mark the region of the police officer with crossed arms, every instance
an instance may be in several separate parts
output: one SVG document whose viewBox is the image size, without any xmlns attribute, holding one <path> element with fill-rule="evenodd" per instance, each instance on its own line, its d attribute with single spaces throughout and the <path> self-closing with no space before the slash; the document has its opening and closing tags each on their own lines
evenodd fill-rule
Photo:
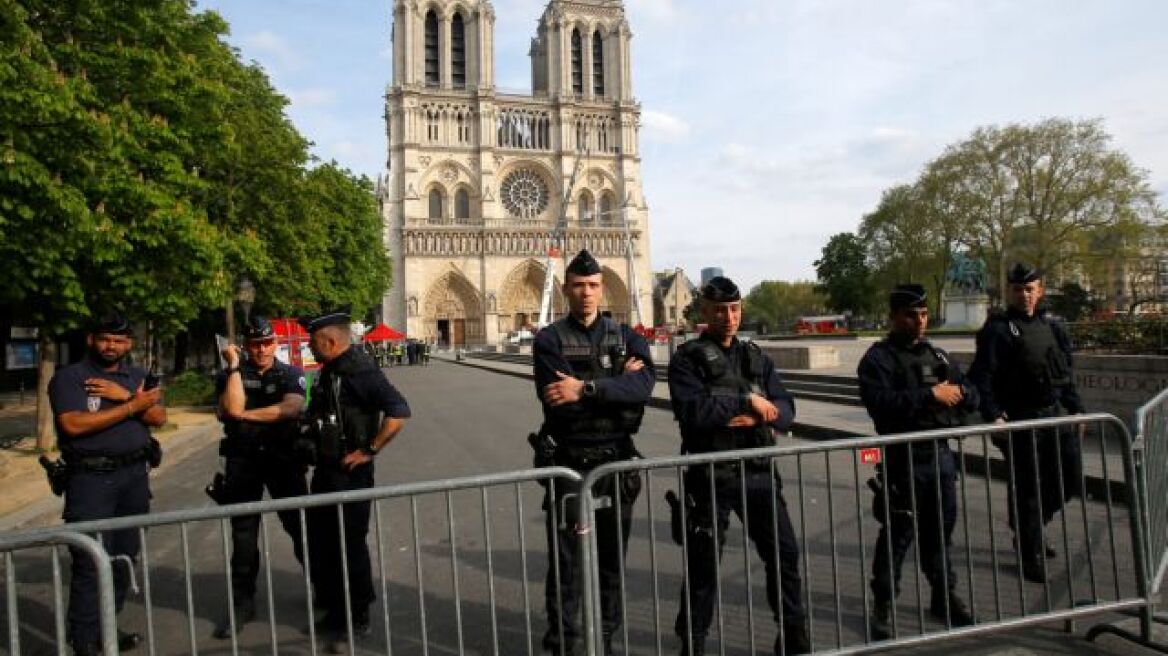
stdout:
<svg viewBox="0 0 1168 656">
<path fill-rule="evenodd" d="M 640 457 L 632 443 L 656 380 L 647 342 L 635 332 L 600 314 L 603 290 L 602 266 L 587 250 L 582 250 L 568 264 L 562 289 L 570 309 L 569 315 L 540 330 L 533 343 L 534 377 L 545 420 L 540 433 L 551 450 L 551 463 L 584 473 L 604 463 Z M 579 598 L 587 573 L 579 570 L 578 555 L 580 541 L 575 529 L 575 488 L 560 482 L 544 499 L 549 554 L 556 554 L 548 566 L 545 593 L 548 627 L 541 646 L 555 654 L 573 654 L 579 634 Z M 613 499 L 613 506 L 596 511 L 596 519 L 604 654 L 612 653 L 611 639 L 621 624 L 621 560 L 627 551 L 632 507 L 640 491 L 640 476 L 635 473 L 609 477 L 592 492 Z M 620 480 L 620 504 L 616 504 L 615 480 Z"/>
<path fill-rule="evenodd" d="M 127 361 L 133 342 L 132 325 L 121 315 L 109 315 L 94 326 L 87 338 L 88 350 L 84 360 L 58 370 L 50 382 L 49 391 L 62 457 L 67 467 L 64 518 L 68 523 L 149 513 L 150 492 L 148 475 L 151 465 L 157 465 L 160 454 L 152 443 L 150 428 L 163 425 L 167 419 L 160 388 L 147 389 L 146 372 Z M 101 653 L 97 570 L 87 553 L 72 549 L 72 573 L 67 619 L 69 638 L 76 656 L 95 656 Z M 123 608 L 131 575 L 132 560 L 136 559 L 141 547 L 137 529 L 125 529 L 103 533 L 103 545 L 113 560 L 115 605 L 118 612 Z M 118 630 L 118 650 L 131 650 L 142 640 L 139 634 Z"/>
<path fill-rule="evenodd" d="M 262 500 L 265 488 L 273 499 L 304 495 L 308 493 L 306 466 L 293 450 L 295 431 L 305 401 L 305 376 L 300 368 L 276 360 L 277 338 L 270 321 L 257 315 L 243 330 L 247 359 L 242 361 L 239 346 L 229 345 L 223 353 L 227 369 L 215 381 L 219 397 L 218 412 L 226 434 L 220 445 L 220 455 L 226 459 L 220 500 L 225 503 L 242 503 Z M 235 618 L 224 617 L 215 628 L 214 637 L 225 639 L 255 617 L 255 595 L 259 564 L 258 538 L 260 515 L 232 517 L 231 581 Z M 278 513 L 279 522 L 292 540 L 295 557 L 303 566 L 303 548 L 299 513 L 293 510 Z"/>
<path fill-rule="evenodd" d="M 675 631 L 682 641 L 682 655 L 704 655 L 706 638 L 713 614 L 717 587 L 716 572 L 731 512 L 748 519 L 747 532 L 765 566 L 767 598 L 780 631 L 774 646 L 774 654 L 802 654 L 812 650 L 805 620 L 798 563 L 798 545 L 781 491 L 781 482 L 769 458 L 714 465 L 713 469 L 715 497 L 711 498 L 710 465 L 690 466 L 685 475 L 689 591 L 684 586 Z M 668 381 L 674 413 L 681 429 L 682 453 L 705 453 L 775 445 L 774 431 L 787 431 L 795 418 L 794 399 L 781 383 L 773 362 L 753 343 L 736 338 L 743 313 L 740 291 L 730 279 L 720 276 L 712 278 L 701 290 L 701 314 L 708 327 L 701 336 L 682 345 L 670 361 Z M 742 487 L 746 490 L 745 508 L 742 502 Z"/>
<path fill-rule="evenodd" d="M 1018 262 L 1007 272 L 1007 309 L 993 311 L 977 335 L 976 356 L 969 375 L 981 392 L 981 414 L 985 420 L 997 423 L 1059 416 L 1061 408 L 1074 415 L 1086 412 L 1074 382 L 1070 339 L 1062 323 L 1047 318 L 1040 303 L 1045 293 L 1040 270 L 1032 266 Z M 1024 578 L 1038 583 L 1046 580 L 1046 560 L 1057 556 L 1057 551 L 1045 541 L 1044 528 L 1069 499 L 1081 494 L 1081 435 L 1071 430 L 1050 428 L 994 435 L 993 442 L 1005 455 L 1014 485 L 1009 488 L 1008 515 L 1020 556 Z"/>
<path fill-rule="evenodd" d="M 893 599 L 898 595 L 903 561 L 914 540 L 918 541 L 921 567 L 931 587 L 930 615 L 953 626 L 969 626 L 976 621 L 955 592 L 957 580 L 950 558 L 950 546 L 957 515 L 955 459 L 946 439 L 887 446 L 874 486 L 874 512 L 881 527 L 876 543 L 870 585 L 874 600 L 869 619 L 869 632 L 874 641 L 892 638 L 891 616 Z M 978 394 L 947 354 L 924 338 L 929 319 L 925 289 L 918 284 L 901 284 L 889 296 L 891 330 L 887 338 L 872 345 L 857 366 L 861 397 L 878 433 L 882 435 L 964 426 L 967 415 L 977 409 Z"/>
</svg>

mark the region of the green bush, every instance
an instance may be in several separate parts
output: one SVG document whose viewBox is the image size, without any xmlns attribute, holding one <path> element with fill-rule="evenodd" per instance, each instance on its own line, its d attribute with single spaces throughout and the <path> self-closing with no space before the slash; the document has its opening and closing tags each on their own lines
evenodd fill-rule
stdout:
<svg viewBox="0 0 1168 656">
<path fill-rule="evenodd" d="M 211 376 L 192 370 L 188 370 L 165 382 L 164 389 L 165 403 L 170 406 L 199 406 L 214 405 L 216 401 L 214 383 Z"/>
</svg>

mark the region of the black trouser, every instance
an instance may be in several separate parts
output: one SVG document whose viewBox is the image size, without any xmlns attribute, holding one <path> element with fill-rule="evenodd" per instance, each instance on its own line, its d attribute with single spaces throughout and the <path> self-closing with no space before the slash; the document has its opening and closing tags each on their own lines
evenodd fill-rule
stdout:
<svg viewBox="0 0 1168 656">
<path fill-rule="evenodd" d="M 685 475 L 686 493 L 693 501 L 693 509 L 688 513 L 686 542 L 689 580 L 688 613 L 686 587 L 682 586 L 680 607 L 675 623 L 675 632 L 684 639 L 688 628 L 696 643 L 705 639 L 713 616 L 717 591 L 716 569 L 721 559 L 731 510 L 745 523 L 748 536 L 765 565 L 767 599 L 778 625 L 803 622 L 802 589 L 798 566 L 799 548 L 781 490 L 781 483 L 768 460 L 760 463 L 746 463 L 744 475 L 736 462 L 715 465 L 714 496 L 712 500 L 708 465 L 690 466 Z M 715 525 L 718 543 L 715 547 Z M 742 502 L 745 491 L 745 508 Z"/>
<path fill-rule="evenodd" d="M 1013 484 L 1009 489 L 1008 504 L 1009 524 L 1018 537 L 1018 547 L 1023 558 L 1040 561 L 1044 543 L 1043 528 L 1063 506 L 1066 501 L 1080 495 L 1082 475 L 1081 444 L 1074 427 L 1064 427 L 1010 432 L 1008 437 L 996 436 L 994 441 L 1005 457 Z M 1031 419 L 1058 416 L 1057 408 L 1049 408 L 1035 412 L 1010 414 L 1011 419 Z"/>
<path fill-rule="evenodd" d="M 914 458 L 910 477 L 908 458 L 894 460 L 891 456 L 885 466 L 884 480 L 887 487 L 887 501 L 891 508 L 891 518 L 885 513 L 876 514 L 881 527 L 876 543 L 870 587 L 876 602 L 888 602 L 899 594 L 903 560 L 915 537 L 919 536 L 920 567 L 934 592 L 953 591 L 957 583 L 950 559 L 951 538 L 957 519 L 955 455 L 946 447 L 941 447 L 934 459 L 932 455 Z M 884 494 L 875 500 L 878 507 L 884 503 Z"/>
<path fill-rule="evenodd" d="M 318 601 L 325 607 L 330 618 L 340 623 L 345 616 L 345 599 L 340 526 L 338 522 L 338 505 L 329 505 L 310 509 L 307 513 L 311 575 Z M 369 606 L 375 599 L 367 537 L 371 512 L 371 501 L 363 501 L 343 504 L 344 555 L 348 569 L 349 596 L 354 617 L 367 615 Z M 368 463 L 350 471 L 342 471 L 337 464 L 320 464 L 315 468 L 310 491 L 315 494 L 371 488 L 374 481 L 373 463 Z"/>
<path fill-rule="evenodd" d="M 265 448 L 247 456 L 227 457 L 225 468 L 226 484 L 234 504 L 262 500 L 265 488 L 272 499 L 307 495 L 306 466 L 295 461 L 293 454 Z M 259 515 L 232 517 L 232 554 L 231 559 L 233 597 L 237 602 L 254 598 L 259 567 L 258 537 L 261 519 Z M 303 550 L 299 512 L 294 510 L 276 513 L 285 532 L 292 538 L 295 558 L 303 566 Z"/>
<path fill-rule="evenodd" d="M 69 523 L 149 513 L 148 463 L 142 461 L 107 472 L 76 470 L 71 472 L 65 494 L 64 520 Z M 100 641 L 99 587 L 96 568 L 88 553 L 71 547 L 72 573 L 67 619 L 70 638 L 73 643 L 94 643 Z M 112 560 L 124 555 L 136 560 L 140 549 L 140 543 L 137 528 L 103 532 L 101 537 L 104 548 Z M 129 564 L 119 558 L 111 562 L 113 574 L 116 610 L 120 612 L 124 604 L 130 577 Z"/>
<path fill-rule="evenodd" d="M 579 486 L 557 479 L 555 483 L 555 504 L 552 510 L 550 486 L 544 497 L 545 523 L 549 554 L 555 554 L 555 560 L 550 558 L 545 583 L 545 605 L 548 623 L 548 640 L 550 644 L 568 646 L 574 644 L 580 635 L 579 620 L 579 600 L 588 573 L 581 570 L 579 560 L 580 540 L 576 532 Z M 633 505 L 641 489 L 640 476 L 637 472 L 606 477 L 593 489 L 596 497 L 614 497 L 613 480 L 621 480 L 620 505 L 596 510 L 594 528 L 597 540 L 602 629 L 610 637 L 620 628 L 623 614 L 621 591 L 622 572 L 620 564 L 627 552 Z M 556 465 L 571 467 L 583 474 L 602 463 L 594 461 L 584 468 L 571 457 L 561 452 L 556 457 Z"/>
</svg>

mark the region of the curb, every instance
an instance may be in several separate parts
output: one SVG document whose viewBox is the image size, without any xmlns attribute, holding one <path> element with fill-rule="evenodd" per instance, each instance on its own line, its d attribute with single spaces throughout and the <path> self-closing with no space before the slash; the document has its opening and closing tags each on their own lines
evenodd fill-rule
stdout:
<svg viewBox="0 0 1168 656">
<path fill-rule="evenodd" d="M 178 429 L 166 440 L 162 465 L 149 473 L 152 479 L 158 475 L 179 464 L 194 452 L 206 445 L 202 440 L 208 432 L 221 427 L 216 420 L 204 424 Z M 60 516 L 63 509 L 63 499 L 48 493 L 46 488 L 46 496 L 38 501 L 0 517 L 0 532 L 48 525 L 60 520 Z"/>
<path fill-rule="evenodd" d="M 998 456 L 983 456 L 966 453 L 963 458 L 965 470 L 968 474 L 999 481 L 1008 481 L 1009 474 L 1004 457 Z M 1128 504 L 1126 488 L 1122 481 L 1104 479 L 1096 476 L 1084 475 L 1085 487 L 1084 494 L 1089 498 L 1108 499 L 1123 504 Z M 807 424 L 796 421 L 792 424 L 791 431 L 796 437 L 813 441 L 827 441 L 853 438 L 861 436 L 852 432 L 825 426 Z M 468 360 L 459 361 L 442 359 L 442 361 L 510 376 L 529 380 L 533 379 L 533 374 L 476 363 Z M 671 410 L 671 405 L 667 399 L 653 397 L 647 405 L 658 409 Z"/>
</svg>

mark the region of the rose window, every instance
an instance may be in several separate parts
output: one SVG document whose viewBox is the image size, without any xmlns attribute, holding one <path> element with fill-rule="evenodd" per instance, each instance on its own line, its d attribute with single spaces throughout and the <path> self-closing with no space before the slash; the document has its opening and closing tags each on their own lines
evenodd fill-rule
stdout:
<svg viewBox="0 0 1168 656">
<path fill-rule="evenodd" d="M 534 218 L 538 216 L 546 209 L 548 202 L 548 193 L 546 184 L 540 176 L 532 171 L 524 169 L 520 169 L 511 173 L 505 177 L 500 187 L 502 202 L 511 216 L 521 218 Z"/>
</svg>

